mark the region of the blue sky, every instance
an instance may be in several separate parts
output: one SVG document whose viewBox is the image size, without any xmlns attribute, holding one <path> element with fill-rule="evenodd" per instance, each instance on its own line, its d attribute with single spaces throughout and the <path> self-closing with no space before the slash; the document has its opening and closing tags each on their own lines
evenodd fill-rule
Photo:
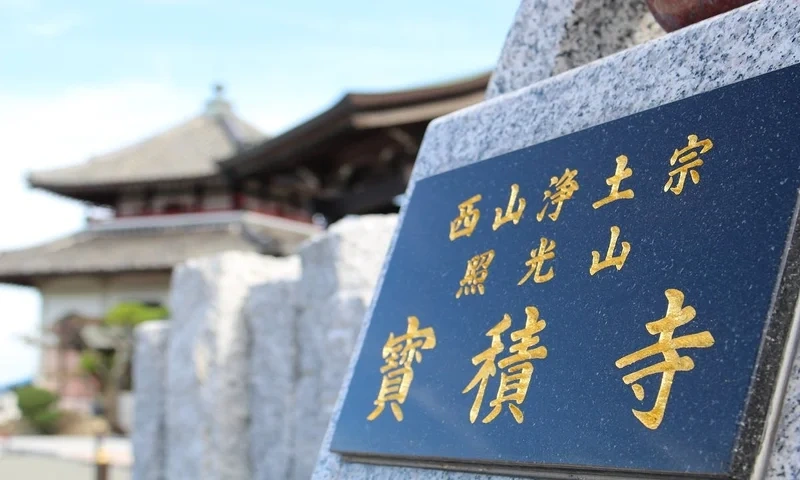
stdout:
<svg viewBox="0 0 800 480">
<path fill-rule="evenodd" d="M 145 137 L 197 113 L 209 97 L 211 84 L 222 81 L 238 113 L 268 133 L 278 133 L 336 101 L 346 91 L 370 91 L 405 87 L 459 78 L 491 69 L 498 55 L 520 0 L 406 0 L 398 3 L 367 0 L 284 1 L 136 0 L 60 2 L 31 0 L 0 0 L 0 218 L 3 222 L 0 249 L 24 247 L 81 229 L 85 207 L 77 203 L 27 188 L 24 178 L 28 171 L 77 163 Z M 19 335 L 37 331 L 40 299 L 34 290 L 0 286 L 0 304 L 5 318 L 0 318 L 0 385 L 28 376 L 35 370 L 36 352 L 18 341 Z"/>
</svg>

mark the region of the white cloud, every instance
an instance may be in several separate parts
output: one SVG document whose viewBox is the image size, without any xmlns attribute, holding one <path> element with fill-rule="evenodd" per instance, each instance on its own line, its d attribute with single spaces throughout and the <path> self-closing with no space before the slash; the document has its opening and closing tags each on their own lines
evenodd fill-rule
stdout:
<svg viewBox="0 0 800 480">
<path fill-rule="evenodd" d="M 62 16 L 53 18 L 40 22 L 27 25 L 25 30 L 30 34 L 38 37 L 51 38 L 58 37 L 70 32 L 84 23 L 84 17 L 74 14 L 68 14 Z"/>
<path fill-rule="evenodd" d="M 125 82 L 116 84 L 74 88 L 49 96 L 35 96 L 0 94 L 0 135 L 3 139 L 0 155 L 0 218 L 3 226 L 0 238 L 0 249 L 18 248 L 45 241 L 81 229 L 83 222 L 83 209 L 79 204 L 27 188 L 24 178 L 28 171 L 75 164 L 84 161 L 93 155 L 116 149 L 178 122 L 197 111 L 201 105 L 197 99 L 189 98 L 178 89 L 168 84 L 145 82 Z M 32 374 L 35 367 L 36 351 L 20 343 L 18 336 L 23 333 L 37 331 L 39 316 L 39 296 L 30 289 L 0 287 L 0 303 L 3 307 L 3 315 L 0 319 L 0 384 Z"/>
</svg>

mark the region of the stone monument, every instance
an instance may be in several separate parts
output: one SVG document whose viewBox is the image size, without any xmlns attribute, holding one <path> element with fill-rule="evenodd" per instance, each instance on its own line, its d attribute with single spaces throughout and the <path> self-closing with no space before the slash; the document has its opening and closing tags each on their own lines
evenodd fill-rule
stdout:
<svg viewBox="0 0 800 480">
<path fill-rule="evenodd" d="M 524 78 L 539 80 L 526 62 L 504 61 L 542 43 L 542 17 L 518 17 L 506 44 L 490 95 L 492 100 L 431 122 L 419 153 L 395 237 L 319 457 L 313 479 L 450 478 L 716 478 L 725 479 L 798 478 L 800 471 L 799 365 L 795 358 L 800 323 L 797 319 L 800 265 L 798 209 L 800 141 L 800 3 L 761 0 L 603 59 L 524 86 Z"/>
</svg>

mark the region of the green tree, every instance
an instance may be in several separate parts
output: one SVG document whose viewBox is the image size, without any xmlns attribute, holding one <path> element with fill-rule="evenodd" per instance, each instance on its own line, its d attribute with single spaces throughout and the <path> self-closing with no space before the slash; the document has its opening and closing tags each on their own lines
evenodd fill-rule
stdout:
<svg viewBox="0 0 800 480">
<path fill-rule="evenodd" d="M 117 305 L 107 312 L 102 325 L 90 325 L 83 328 L 81 335 L 87 347 L 81 355 L 81 365 L 83 370 L 97 379 L 101 387 L 102 402 L 104 414 L 112 429 L 118 432 L 124 431 L 119 423 L 118 408 L 119 394 L 123 384 L 123 380 L 129 371 L 133 352 L 135 327 L 145 322 L 168 319 L 168 310 L 164 307 L 132 302 L 125 302 Z"/>
<path fill-rule="evenodd" d="M 48 390 L 32 386 L 25 386 L 16 390 L 18 407 L 22 415 L 34 429 L 43 434 L 51 434 L 56 433 L 61 413 L 57 407 L 59 397 Z"/>
</svg>

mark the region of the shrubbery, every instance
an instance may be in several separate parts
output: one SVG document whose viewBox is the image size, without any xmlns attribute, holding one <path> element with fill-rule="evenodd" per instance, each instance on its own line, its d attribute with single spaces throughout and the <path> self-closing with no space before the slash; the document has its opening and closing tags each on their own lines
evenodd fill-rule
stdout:
<svg viewBox="0 0 800 480">
<path fill-rule="evenodd" d="M 16 390 L 18 407 L 24 419 L 28 421 L 39 433 L 48 434 L 56 433 L 61 413 L 57 408 L 58 396 L 48 390 L 32 386 L 27 386 Z"/>
</svg>

